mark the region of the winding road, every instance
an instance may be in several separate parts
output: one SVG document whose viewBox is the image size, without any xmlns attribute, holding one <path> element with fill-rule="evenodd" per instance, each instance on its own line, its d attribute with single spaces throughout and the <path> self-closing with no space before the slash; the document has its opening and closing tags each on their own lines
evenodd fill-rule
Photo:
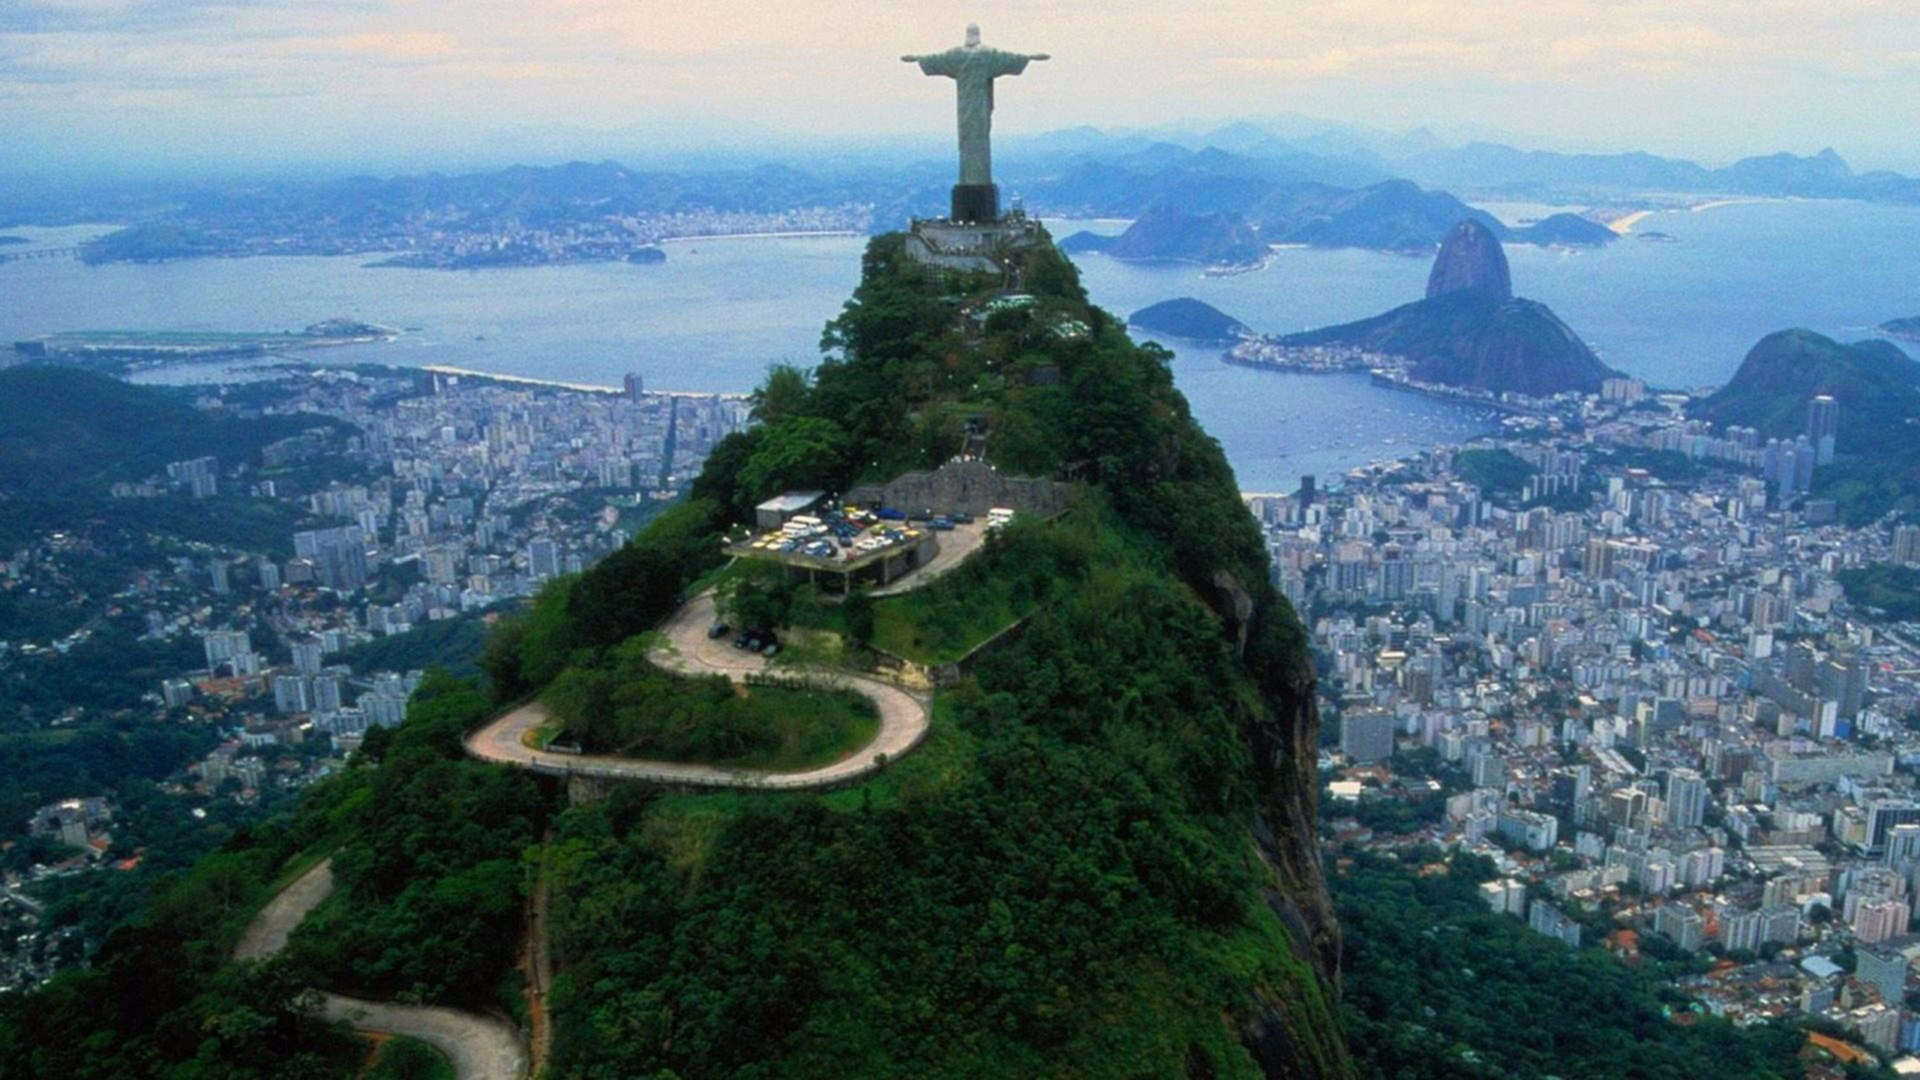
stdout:
<svg viewBox="0 0 1920 1080">
<path fill-rule="evenodd" d="M 520 706 L 471 733 L 465 742 L 469 754 L 481 760 L 562 776 L 641 781 L 679 786 L 766 790 L 802 790 L 840 785 L 877 770 L 881 754 L 893 761 L 912 750 L 926 734 L 931 717 L 925 700 L 895 685 L 862 676 L 820 672 L 829 682 L 866 695 L 875 704 L 880 726 L 873 741 L 840 761 L 813 769 L 781 773 L 652 760 L 552 752 L 533 748 L 526 739 L 532 731 L 551 720 L 551 712 L 539 701 Z M 651 652 L 650 659 L 664 668 L 686 674 L 721 674 L 737 683 L 768 669 L 765 657 L 732 648 L 728 640 L 709 640 L 707 630 L 718 619 L 712 592 L 691 599 L 661 628 L 667 643 Z"/>
<path fill-rule="evenodd" d="M 897 686 L 863 676 L 819 672 L 832 683 L 865 695 L 876 705 L 880 728 L 871 742 L 842 760 L 810 770 L 781 773 L 618 757 L 555 753 L 530 747 L 527 736 L 550 719 L 550 712 L 539 702 L 522 705 L 471 733 L 465 742 L 468 753 L 480 760 L 559 775 L 689 786 L 760 790 L 802 790 L 831 786 L 857 779 L 914 749 L 929 729 L 930 713 L 927 701 Z M 530 1069 L 528 1045 L 515 1027 L 501 1019 L 447 1008 L 405 1005 L 321 992 L 323 1015 L 366 1031 L 414 1037 L 446 1054 L 460 1080 L 524 1080 Z M 665 642 L 649 655 L 657 665 L 685 674 L 721 674 L 738 684 L 769 667 L 765 657 L 732 648 L 728 641 L 708 639 L 707 630 L 717 619 L 714 596 L 709 591 L 684 604 L 662 628 Z M 295 928 L 335 890 L 330 858 L 301 875 L 272 898 L 243 932 L 232 956 L 237 961 L 261 960 L 281 952 Z M 535 903 L 530 970 L 536 982 L 545 982 L 543 903 Z M 956 565 L 977 545 L 977 539 L 919 577 L 917 587 Z"/>
<path fill-rule="evenodd" d="M 446 1055 L 460 1080 L 521 1080 L 529 1074 L 527 1050 L 519 1031 L 502 1019 L 441 1007 L 416 1006 L 368 1000 L 321 991 L 322 1014 L 330 1020 L 345 1021 L 361 1031 L 412 1037 L 428 1043 Z M 274 895 L 244 931 L 232 955 L 236 961 L 262 960 L 283 950 L 293 930 L 334 891 L 331 860 L 327 858 Z"/>
</svg>

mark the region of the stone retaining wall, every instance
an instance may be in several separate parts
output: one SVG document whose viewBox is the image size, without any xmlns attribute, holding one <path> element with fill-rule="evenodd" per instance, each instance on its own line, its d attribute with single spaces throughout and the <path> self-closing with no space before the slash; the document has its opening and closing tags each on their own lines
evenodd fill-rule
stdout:
<svg viewBox="0 0 1920 1080">
<path fill-rule="evenodd" d="M 1050 479 L 1004 475 L 981 460 L 952 461 L 935 470 L 904 473 L 888 483 L 860 485 L 849 491 L 845 501 L 863 507 L 885 506 L 911 512 L 929 508 L 936 514 L 966 513 L 978 517 L 995 508 L 1008 508 L 1019 512 L 1050 517 L 1065 510 L 1071 493 L 1070 486 Z"/>
</svg>

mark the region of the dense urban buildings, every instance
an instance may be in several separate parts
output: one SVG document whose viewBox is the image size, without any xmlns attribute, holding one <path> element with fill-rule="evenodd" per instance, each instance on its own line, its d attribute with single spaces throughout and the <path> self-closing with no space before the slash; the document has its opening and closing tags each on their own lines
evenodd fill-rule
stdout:
<svg viewBox="0 0 1920 1080">
<path fill-rule="evenodd" d="M 592 565 L 686 486 L 715 442 L 745 423 L 748 403 L 740 396 L 647 392 L 636 373 L 617 394 L 388 369 L 299 369 L 227 397 L 211 390 L 200 403 L 206 410 L 314 417 L 313 432 L 267 447 L 260 472 L 208 457 L 173 463 L 151 481 L 116 485 L 114 502 L 170 497 L 245 498 L 301 525 L 259 544 L 196 544 L 190 552 L 104 551 L 61 532 L 0 556 L 0 587 L 56 599 L 79 610 L 98 602 L 81 574 L 104 557 L 131 576 L 107 581 L 115 608 L 139 613 L 142 645 L 191 659 L 147 686 L 143 707 L 152 726 L 183 729 L 213 748 L 170 782 L 181 796 L 254 806 L 330 773 L 372 728 L 399 724 L 427 663 L 473 664 L 485 626 L 557 577 Z M 104 796 L 44 806 L 27 825 L 28 835 L 49 841 L 42 862 L 6 871 L 0 902 L 0 925 L 13 933 L 0 955 L 0 987 L 32 985 L 81 955 L 73 928 L 52 929 L 32 895 L 36 883 L 121 867 L 138 855 L 113 843 L 113 805 Z M 0 640 L 0 667 L 28 677 L 88 642 L 92 629 L 49 638 Z M 75 703 L 58 724 L 86 719 L 88 706 Z"/>
<path fill-rule="evenodd" d="M 1682 415 L 1683 398 L 1610 382 L 1604 393 L 1510 416 L 1493 439 L 1353 471 L 1333 490 L 1247 497 L 1267 534 L 1274 578 L 1309 623 L 1326 677 L 1323 708 L 1340 719 L 1337 741 L 1323 752 L 1337 840 L 1406 851 L 1427 843 L 1493 856 L 1503 877 L 1481 888 L 1487 905 L 1571 946 L 1598 945 L 1632 961 L 1645 949 L 1685 958 L 1675 985 L 1707 1010 L 1746 1023 L 1806 1013 L 1855 1029 L 1881 1053 L 1920 1047 L 1920 1025 L 1908 1003 L 1908 975 L 1920 946 L 1910 927 L 1920 872 L 1920 812 L 1910 768 L 1919 761 L 1920 628 L 1849 601 L 1843 573 L 1920 561 L 1920 529 L 1841 523 L 1834 504 L 1808 495 L 1812 467 L 1829 459 L 1839 414 L 1830 397 L 1809 401 L 1803 438 L 1762 442 L 1750 431 L 1717 432 Z"/>
</svg>

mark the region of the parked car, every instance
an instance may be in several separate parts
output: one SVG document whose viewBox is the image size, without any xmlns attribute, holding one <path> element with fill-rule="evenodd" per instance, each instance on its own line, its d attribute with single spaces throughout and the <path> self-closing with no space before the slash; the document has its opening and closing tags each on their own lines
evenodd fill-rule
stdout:
<svg viewBox="0 0 1920 1080">
<path fill-rule="evenodd" d="M 929 527 L 936 531 L 950 531 L 954 529 L 954 522 L 949 518 L 943 516 L 934 518 L 929 522 Z"/>
<path fill-rule="evenodd" d="M 896 509 L 888 508 L 882 508 L 877 515 L 880 519 L 890 521 L 902 521 L 906 520 L 906 516 L 903 512 Z"/>
<path fill-rule="evenodd" d="M 707 635 L 710 640 L 717 640 L 726 636 L 731 630 L 730 626 L 723 622 L 717 622 L 709 628 Z"/>
<path fill-rule="evenodd" d="M 951 521 L 957 524 L 968 524 L 972 523 L 974 519 L 971 514 L 963 512 L 955 512 L 950 517 Z"/>
</svg>

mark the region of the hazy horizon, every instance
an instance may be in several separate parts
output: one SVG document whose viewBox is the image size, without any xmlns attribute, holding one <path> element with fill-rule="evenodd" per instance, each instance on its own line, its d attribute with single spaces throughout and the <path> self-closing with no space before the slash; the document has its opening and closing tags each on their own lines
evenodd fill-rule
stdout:
<svg viewBox="0 0 1920 1080">
<path fill-rule="evenodd" d="M 981 23 L 987 43 L 1055 56 L 1001 87 L 996 130 L 1009 136 L 1088 126 L 1111 129 L 1197 128 L 1248 117 L 1294 116 L 1397 133 L 1427 127 L 1454 143 L 1490 137 L 1530 148 L 1608 152 L 1640 150 L 1716 164 L 1755 154 L 1836 149 L 1857 168 L 1920 172 L 1920 153 L 1905 135 L 1920 122 L 1920 96 L 1907 92 L 1920 68 L 1920 23 L 1890 0 L 1854 0 L 1840 14 L 1789 0 L 1575 0 L 1408 3 L 1211 4 L 1202 9 L 1155 0 L 1069 6 L 1071 17 L 1005 1 L 890 5 L 870 1 L 769 11 L 732 1 L 697 16 L 596 0 L 436 5 L 403 0 L 19 0 L 0 11 L 0 128 L 13 152 L 0 174 L 254 174 L 313 169 L 399 171 L 603 157 L 743 152 L 774 160 L 874 143 L 937 154 L 950 124 L 951 86 L 901 65 L 897 56 L 956 44 L 967 21 Z"/>
</svg>

